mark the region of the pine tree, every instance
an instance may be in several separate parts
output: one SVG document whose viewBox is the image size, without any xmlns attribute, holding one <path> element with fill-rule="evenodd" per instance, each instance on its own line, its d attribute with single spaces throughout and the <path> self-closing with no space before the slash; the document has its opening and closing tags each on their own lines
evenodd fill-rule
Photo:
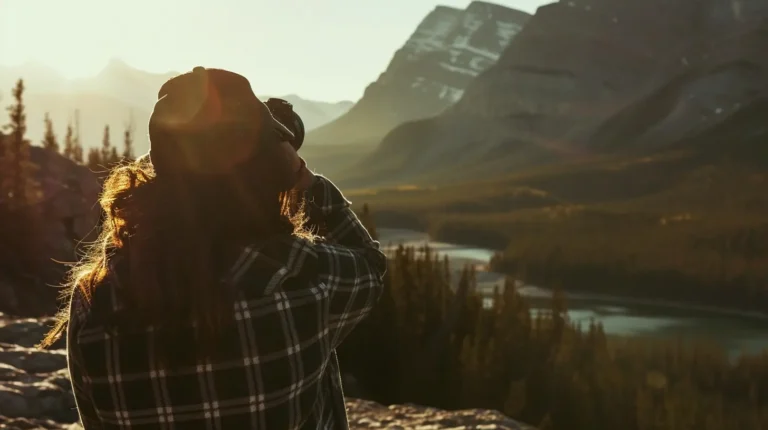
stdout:
<svg viewBox="0 0 768 430">
<path fill-rule="evenodd" d="M 76 163 L 83 164 L 84 160 L 84 150 L 82 146 L 77 139 L 75 142 L 73 150 L 73 156 L 72 158 Z"/>
<path fill-rule="evenodd" d="M 2 161 L 0 163 L 0 172 L 4 172 L 0 186 L 0 195 L 7 199 L 8 207 L 13 210 L 29 205 L 34 204 L 41 195 L 39 184 L 35 181 L 34 174 L 36 167 L 31 161 L 30 146 L 29 141 L 25 139 L 26 129 L 26 116 L 23 98 L 25 88 L 23 80 L 19 79 L 12 92 L 15 103 L 8 107 L 10 122 L 5 127 L 10 133 L 5 139 L 6 143 Z"/>
<path fill-rule="evenodd" d="M 126 126 L 124 132 L 124 146 L 122 156 L 126 161 L 133 161 L 135 158 L 133 143 L 134 139 L 133 125 L 133 121 L 131 119 Z"/>
<path fill-rule="evenodd" d="M 99 149 L 95 148 L 90 148 L 88 152 L 87 159 L 87 165 L 91 170 L 95 171 L 103 167 L 102 153 Z"/>
<path fill-rule="evenodd" d="M 21 78 L 12 91 L 14 102 L 8 109 L 10 121 L 4 128 L 10 133 L 3 138 L 3 149 L 0 158 L 0 253 L 6 273 L 11 276 L 24 276 L 35 272 L 40 261 L 40 213 L 36 204 L 43 197 L 39 183 L 34 178 L 37 167 L 31 160 L 30 143 L 25 137 L 26 129 L 26 116 L 23 96 L 25 87 Z"/>
<path fill-rule="evenodd" d="M 75 151 L 74 132 L 71 122 L 67 126 L 67 130 L 65 135 L 64 142 L 63 153 L 62 151 L 63 156 L 71 160 L 74 160 Z"/>
<path fill-rule="evenodd" d="M 104 129 L 101 152 L 100 155 L 102 163 L 106 164 L 109 163 L 111 157 L 112 149 L 110 134 L 110 128 L 107 124 Z"/>
<path fill-rule="evenodd" d="M 360 216 L 360 220 L 371 236 L 374 240 L 378 240 L 378 236 L 372 214 L 369 208 L 368 204 L 364 204 L 362 208 L 362 212 Z"/>
<path fill-rule="evenodd" d="M 121 161 L 121 157 L 118 152 L 117 148 L 114 146 L 112 146 L 110 151 L 110 155 L 107 164 L 111 166 L 117 164 Z"/>
<path fill-rule="evenodd" d="M 73 160 L 79 164 L 83 164 L 85 160 L 84 151 L 81 140 L 79 114 L 79 110 L 75 110 L 75 132 L 73 142 Z"/>
<path fill-rule="evenodd" d="M 43 139 L 42 144 L 45 149 L 54 152 L 59 152 L 59 146 L 53 128 L 53 124 L 51 119 L 49 113 L 45 112 L 44 121 L 45 130 Z"/>
</svg>

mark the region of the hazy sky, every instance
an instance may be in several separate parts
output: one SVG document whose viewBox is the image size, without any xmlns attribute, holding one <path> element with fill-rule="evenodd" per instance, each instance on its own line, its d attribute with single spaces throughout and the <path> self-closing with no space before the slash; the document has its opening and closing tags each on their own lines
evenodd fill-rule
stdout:
<svg viewBox="0 0 768 430">
<path fill-rule="evenodd" d="M 153 72 L 185 71 L 197 65 L 226 68 L 246 74 L 258 94 L 298 94 L 306 98 L 330 101 L 359 98 L 367 84 L 376 79 L 386 66 L 397 48 L 403 44 L 424 16 L 438 4 L 466 8 L 469 0 L 181 0 L 0 0 L 0 64 L 13 65 L 35 60 L 53 67 L 68 77 L 84 77 L 98 73 L 110 58 L 118 57 L 135 67 Z M 496 3 L 533 13 L 537 7 L 552 0 L 497 0 Z"/>
</svg>

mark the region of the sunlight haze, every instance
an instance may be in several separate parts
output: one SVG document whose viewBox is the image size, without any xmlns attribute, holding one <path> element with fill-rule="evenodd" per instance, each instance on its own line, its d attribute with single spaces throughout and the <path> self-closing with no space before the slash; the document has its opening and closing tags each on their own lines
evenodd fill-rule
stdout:
<svg viewBox="0 0 768 430">
<path fill-rule="evenodd" d="M 133 67 L 153 72 L 186 71 L 197 65 L 228 68 L 247 75 L 257 93 L 298 94 L 306 98 L 329 101 L 358 99 L 367 85 L 375 80 L 422 19 L 438 4 L 464 8 L 471 2 L 464 0 L 393 0 L 385 2 L 374 0 L 328 0 L 324 1 L 290 0 L 270 1 L 222 0 L 215 2 L 196 0 L 135 0 L 129 3 L 106 0 L 73 0 L 64 2 L 45 0 L 0 0 L 0 65 L 16 65 L 32 61 L 49 66 L 67 77 L 86 77 L 98 73 L 111 58 L 120 58 Z M 550 2 L 542 0 L 501 0 L 496 3 L 533 13 L 538 6 Z"/>
</svg>

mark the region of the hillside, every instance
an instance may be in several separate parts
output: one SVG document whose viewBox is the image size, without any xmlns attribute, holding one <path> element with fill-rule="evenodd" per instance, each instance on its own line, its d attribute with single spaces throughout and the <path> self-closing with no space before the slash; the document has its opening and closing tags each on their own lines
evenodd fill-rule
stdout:
<svg viewBox="0 0 768 430">
<path fill-rule="evenodd" d="M 403 46 L 394 55 L 386 70 L 366 88 L 364 95 L 348 113 L 309 134 L 308 143 L 317 145 L 338 144 L 375 144 L 391 129 L 404 122 L 434 116 L 460 99 L 469 83 L 497 61 L 501 53 L 523 27 L 530 16 L 526 13 L 485 2 L 474 1 L 464 10 L 439 5 L 423 20 Z"/>
<path fill-rule="evenodd" d="M 87 147 L 101 145 L 104 125 L 110 125 L 113 142 L 120 142 L 125 127 L 132 123 L 136 134 L 135 146 L 137 153 L 144 153 L 148 148 L 148 138 L 146 134 L 146 125 L 156 99 L 159 88 L 170 78 L 178 74 L 174 72 L 159 74 L 139 70 L 119 60 L 112 60 L 96 75 L 88 78 L 66 79 L 50 68 L 36 63 L 30 63 L 15 67 L 0 67 L 0 93 L 5 99 L 17 79 L 24 78 L 26 87 L 28 136 L 31 141 L 40 142 L 44 131 L 43 119 L 44 113 L 49 111 L 59 137 L 64 135 L 67 124 L 75 122 L 75 111 L 79 111 L 81 142 Z M 335 103 L 307 100 L 296 95 L 280 96 L 294 104 L 294 108 L 302 117 L 308 130 L 314 129 L 346 113 L 353 104 L 350 100 Z M 273 95 L 261 95 L 265 99 Z"/>
<path fill-rule="evenodd" d="M 521 169 L 531 165 L 627 150 L 639 151 L 672 145 L 696 135 L 703 136 L 722 121 L 768 97 L 768 66 L 763 48 L 768 45 L 768 3 L 757 0 L 738 2 L 738 7 L 724 0 L 639 1 L 585 0 L 554 3 L 540 8 L 491 69 L 470 84 L 460 101 L 435 118 L 411 122 L 392 130 L 369 158 L 350 170 L 345 179 L 348 184 L 387 184 L 455 179 L 459 170 L 462 178 L 474 178 Z"/>
<path fill-rule="evenodd" d="M 473 180 L 350 190 L 346 194 L 357 204 L 366 203 L 373 209 L 378 226 L 410 228 L 425 231 L 438 240 L 481 246 L 502 250 L 495 269 L 520 276 L 536 285 L 559 286 L 576 290 L 679 300 L 751 309 L 764 309 L 768 304 L 768 197 L 765 191 L 768 180 L 768 103 L 755 104 L 700 135 L 694 135 L 672 147 L 635 154 L 589 155 L 566 161 L 522 168 L 514 172 Z"/>
</svg>

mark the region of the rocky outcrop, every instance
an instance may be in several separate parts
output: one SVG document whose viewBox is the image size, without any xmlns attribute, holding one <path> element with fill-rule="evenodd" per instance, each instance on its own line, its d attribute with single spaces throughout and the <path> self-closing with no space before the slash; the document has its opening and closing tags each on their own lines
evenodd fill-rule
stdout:
<svg viewBox="0 0 768 430">
<path fill-rule="evenodd" d="M 82 428 L 77 422 L 76 411 L 66 368 L 66 356 L 61 342 L 48 351 L 33 350 L 33 345 L 37 343 L 53 320 L 47 319 L 12 320 L 0 314 L 0 429 L 56 429 L 77 430 Z M 485 429 L 534 430 L 529 427 L 516 422 L 496 411 L 476 410 L 448 411 L 412 405 L 402 405 L 384 406 L 373 402 L 356 399 L 348 399 L 347 405 L 351 429 L 437 429 L 450 428 L 456 430 Z"/>
<path fill-rule="evenodd" d="M 307 139 L 310 144 L 376 144 L 389 130 L 402 123 L 432 116 L 437 114 L 460 99 L 469 83 L 497 61 L 501 53 L 527 22 L 529 14 L 490 3 L 474 1 L 464 10 L 442 6 L 436 7 L 421 23 L 402 48 L 395 53 L 389 65 L 376 81 L 367 87 L 363 96 L 347 114 L 309 134 Z"/>
<path fill-rule="evenodd" d="M 347 403 L 350 425 L 351 429 L 442 429 L 465 430 L 475 429 L 496 430 L 534 430 L 533 428 L 515 421 L 496 411 L 476 409 L 449 411 L 414 405 L 393 405 L 388 407 L 373 402 L 351 398 Z"/>
<path fill-rule="evenodd" d="M 12 274 L 6 273 L 0 274 L 0 311 L 22 315 L 33 315 L 50 314 L 56 311 L 56 300 L 59 290 L 53 287 L 61 282 L 66 269 L 62 262 L 73 262 L 77 258 L 76 247 L 80 241 L 92 239 L 98 222 L 100 211 L 97 202 L 101 187 L 94 173 L 87 168 L 76 164 L 57 153 L 47 151 L 34 145 L 30 150 L 31 161 L 38 166 L 35 179 L 39 183 L 42 194 L 39 205 L 42 219 L 37 228 L 41 239 L 41 247 L 35 273 L 14 273 L 15 279 L 6 278 Z M 7 254 L 14 251 L 6 249 L 0 243 L 0 251 Z M 25 280 L 19 280 L 17 276 L 23 276 Z"/>
<path fill-rule="evenodd" d="M 462 176 L 481 176 L 542 162 L 634 147 L 645 148 L 672 145 L 693 135 L 701 136 L 725 119 L 768 96 L 768 57 L 764 55 L 768 42 L 768 3 L 761 0 L 568 0 L 540 7 L 521 33 L 510 44 L 495 66 L 470 84 L 461 100 L 436 118 L 403 125 L 389 133 L 365 165 L 381 165 L 377 171 L 367 170 L 367 177 L 406 179 L 427 172 L 449 176 L 462 166 Z"/>
<path fill-rule="evenodd" d="M 43 212 L 46 242 L 50 249 L 50 257 L 59 260 L 72 261 L 75 243 L 90 235 L 99 219 L 100 209 L 97 203 L 101 187 L 96 175 L 89 168 L 75 163 L 58 153 L 47 151 L 34 145 L 31 149 L 32 162 L 39 166 L 37 178 L 43 193 L 41 205 Z"/>
</svg>

